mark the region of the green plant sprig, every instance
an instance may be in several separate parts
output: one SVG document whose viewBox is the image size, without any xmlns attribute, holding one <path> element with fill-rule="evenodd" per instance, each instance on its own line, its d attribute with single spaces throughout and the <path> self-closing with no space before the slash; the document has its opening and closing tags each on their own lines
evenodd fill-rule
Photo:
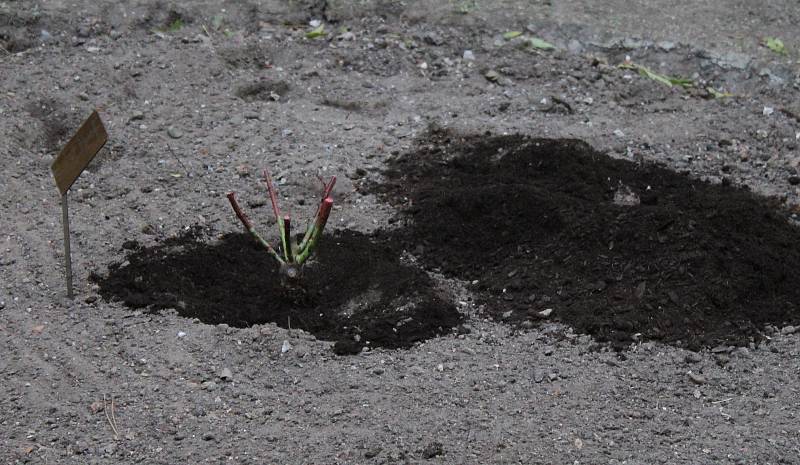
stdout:
<svg viewBox="0 0 800 465">
<path fill-rule="evenodd" d="M 295 281 L 300 277 L 303 266 L 313 253 L 323 232 L 333 205 L 332 191 L 337 178 L 333 176 L 326 184 L 323 180 L 323 192 L 322 199 L 315 216 L 315 221 L 307 227 L 305 234 L 299 244 L 292 238 L 291 229 L 291 215 L 282 215 L 278 204 L 277 193 L 269 171 L 265 169 L 263 173 L 263 181 L 266 186 L 278 227 L 281 242 L 280 253 L 256 231 L 251 221 L 242 210 L 237 201 L 235 192 L 228 193 L 227 197 L 235 213 L 246 229 L 255 239 L 280 265 L 282 273 L 291 281 Z"/>
</svg>

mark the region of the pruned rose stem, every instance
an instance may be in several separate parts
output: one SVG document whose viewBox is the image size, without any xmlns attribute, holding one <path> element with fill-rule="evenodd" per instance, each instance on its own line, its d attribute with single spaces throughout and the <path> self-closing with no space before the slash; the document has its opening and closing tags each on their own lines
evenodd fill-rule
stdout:
<svg viewBox="0 0 800 465">
<path fill-rule="evenodd" d="M 334 186 L 337 178 L 333 175 L 331 179 L 327 184 L 322 177 L 318 175 L 317 178 L 323 186 L 323 194 L 320 200 L 323 200 L 329 196 Z"/>
<path fill-rule="evenodd" d="M 280 256 L 270 244 L 258 234 L 250 220 L 242 210 L 238 203 L 235 196 L 235 192 L 228 192 L 227 197 L 236 215 L 245 227 L 248 232 L 272 255 L 282 264 L 284 263 Z"/>
<path fill-rule="evenodd" d="M 323 232 L 332 208 L 333 200 L 331 196 L 336 180 L 335 175 L 326 183 L 322 181 L 323 186 L 322 199 L 316 213 L 314 223 L 308 227 L 300 245 L 295 245 L 292 236 L 290 215 L 281 215 L 277 197 L 277 192 L 269 172 L 266 168 L 263 172 L 264 177 L 263 181 L 266 185 L 279 230 L 283 256 L 256 232 L 251 221 L 244 213 L 236 200 L 234 192 L 230 192 L 227 196 L 237 216 L 251 235 L 279 262 L 281 269 L 281 274 L 290 282 L 299 280 L 303 264 L 313 253 Z"/>
<path fill-rule="evenodd" d="M 278 203 L 277 198 L 277 194 L 275 189 L 273 185 L 272 179 L 268 169 L 264 169 L 263 172 L 264 180 L 263 180 L 266 185 L 270 199 L 273 210 L 276 220 L 280 222 L 281 217 Z"/>
<path fill-rule="evenodd" d="M 297 258 L 297 264 L 303 264 L 308 259 L 313 251 L 316 247 L 320 237 L 323 232 L 329 216 L 333 203 L 333 199 L 329 196 L 323 200 L 315 220 L 315 223 L 310 232 L 310 237 L 304 248 L 300 248 L 300 252 Z"/>
<path fill-rule="evenodd" d="M 319 217 L 324 204 L 326 200 L 331 197 L 331 193 L 335 185 L 336 181 L 336 176 L 332 176 L 330 180 L 327 184 L 319 178 L 323 185 L 323 191 L 322 200 L 316 214 L 315 218 Z M 315 227 L 315 225 L 310 225 L 307 229 L 306 233 L 303 238 L 298 247 L 299 250 L 304 250 L 308 244 Z M 327 222 L 327 216 L 326 219 Z"/>
<path fill-rule="evenodd" d="M 324 184 L 324 188 L 322 198 L 322 201 L 330 196 L 336 182 L 336 176 L 332 176 L 328 184 Z"/>
<path fill-rule="evenodd" d="M 287 244 L 284 239 L 286 238 L 283 218 L 280 213 L 280 209 L 277 197 L 277 193 L 272 180 L 270 173 L 268 169 L 264 169 L 263 172 L 264 179 L 263 180 L 266 185 L 275 217 L 278 225 L 282 245 L 284 252 L 284 256 L 288 262 L 289 259 Z"/>
</svg>

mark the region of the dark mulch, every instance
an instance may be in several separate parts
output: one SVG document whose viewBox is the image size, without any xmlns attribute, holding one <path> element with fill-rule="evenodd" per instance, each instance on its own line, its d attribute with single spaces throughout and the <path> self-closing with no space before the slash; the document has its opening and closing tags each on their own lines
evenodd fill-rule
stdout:
<svg viewBox="0 0 800 465">
<path fill-rule="evenodd" d="M 693 348 L 723 344 L 741 345 L 757 339 L 765 324 L 781 325 L 800 322 L 800 231 L 786 221 L 785 215 L 764 200 L 743 189 L 701 182 L 658 166 L 609 158 L 579 141 L 533 139 L 520 136 L 463 138 L 443 131 L 436 131 L 413 152 L 398 157 L 391 163 L 384 184 L 370 188 L 401 208 L 408 227 L 402 234 L 404 243 L 425 265 L 455 277 L 478 282 L 473 286 L 490 313 L 513 322 L 538 321 L 538 312 L 552 308 L 552 317 L 620 348 L 641 337 Z"/>
<path fill-rule="evenodd" d="M 334 350 L 341 354 L 359 352 L 365 344 L 389 348 L 408 347 L 417 342 L 447 332 L 461 321 L 460 315 L 448 298 L 442 296 L 424 272 L 401 262 L 398 253 L 389 246 L 390 241 L 378 235 L 370 237 L 353 232 L 343 231 L 325 237 L 318 251 L 319 255 L 305 270 L 302 289 L 289 289 L 281 284 L 276 263 L 247 236 L 242 234 L 229 234 L 214 242 L 207 241 L 199 231 L 194 230 L 179 237 L 171 238 L 154 247 L 141 247 L 134 243 L 125 244 L 126 248 L 133 249 L 124 265 L 112 265 L 107 276 L 94 275 L 104 299 L 121 299 L 128 307 L 153 310 L 174 308 L 183 316 L 194 317 L 211 324 L 225 323 L 238 328 L 271 321 L 283 327 L 301 328 L 325 340 L 337 341 Z"/>
</svg>

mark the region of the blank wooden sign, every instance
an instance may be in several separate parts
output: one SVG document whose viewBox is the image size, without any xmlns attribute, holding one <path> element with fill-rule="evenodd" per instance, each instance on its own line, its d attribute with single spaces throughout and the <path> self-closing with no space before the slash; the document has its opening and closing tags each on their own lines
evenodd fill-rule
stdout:
<svg viewBox="0 0 800 465">
<path fill-rule="evenodd" d="M 109 137 L 96 109 L 82 125 L 62 150 L 51 166 L 51 170 L 57 186 L 63 196 L 106 142 Z"/>
<path fill-rule="evenodd" d="M 51 170 L 57 187 L 61 194 L 63 233 L 64 231 L 65 261 L 67 296 L 73 299 L 72 274 L 69 225 L 68 198 L 68 192 L 70 188 L 108 139 L 108 135 L 96 109 L 83 124 L 65 146 L 51 166 Z"/>
</svg>

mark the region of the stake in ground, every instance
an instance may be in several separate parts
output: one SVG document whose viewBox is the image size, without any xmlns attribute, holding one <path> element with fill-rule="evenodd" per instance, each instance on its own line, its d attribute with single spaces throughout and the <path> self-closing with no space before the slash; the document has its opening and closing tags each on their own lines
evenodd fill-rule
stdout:
<svg viewBox="0 0 800 465">
<path fill-rule="evenodd" d="M 290 215 L 282 215 L 278 203 L 276 190 L 273 184 L 269 171 L 265 169 L 263 173 L 264 177 L 263 181 L 266 185 L 279 231 L 281 246 L 281 254 L 256 231 L 252 223 L 242 210 L 237 201 L 234 192 L 226 194 L 237 216 L 247 230 L 279 263 L 282 276 L 290 282 L 296 282 L 300 278 L 303 266 L 315 249 L 322 234 L 333 204 L 331 193 L 336 181 L 335 175 L 326 183 L 321 180 L 323 187 L 322 199 L 317 211 L 314 222 L 308 226 L 302 239 L 298 243 L 291 233 L 291 220 Z"/>
</svg>

